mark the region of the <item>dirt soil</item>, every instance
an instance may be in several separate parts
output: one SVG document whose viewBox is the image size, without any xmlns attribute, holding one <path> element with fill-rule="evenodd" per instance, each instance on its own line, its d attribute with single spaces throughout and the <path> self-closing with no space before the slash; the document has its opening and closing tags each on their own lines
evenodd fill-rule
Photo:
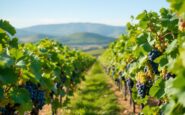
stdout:
<svg viewBox="0 0 185 115">
<path fill-rule="evenodd" d="M 137 112 L 133 113 L 133 108 L 131 104 L 130 106 L 129 100 L 129 96 L 127 96 L 127 100 L 125 100 L 123 95 L 121 91 L 119 89 L 115 84 L 113 81 L 113 79 L 112 81 L 110 78 L 109 83 L 111 86 L 111 90 L 113 90 L 117 98 L 118 102 L 121 107 L 120 115 L 138 115 L 140 111 L 139 107 L 140 106 L 136 105 L 135 110 Z"/>
</svg>

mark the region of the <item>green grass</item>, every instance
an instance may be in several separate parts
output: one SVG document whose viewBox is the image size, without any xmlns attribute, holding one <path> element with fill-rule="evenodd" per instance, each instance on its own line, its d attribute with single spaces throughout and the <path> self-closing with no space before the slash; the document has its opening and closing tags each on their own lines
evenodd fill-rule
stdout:
<svg viewBox="0 0 185 115">
<path fill-rule="evenodd" d="M 100 66 L 98 62 L 94 64 L 94 65 L 91 69 L 86 77 L 86 81 L 82 82 L 76 93 L 74 97 L 72 97 L 70 102 L 67 106 L 67 107 L 64 111 L 65 115 L 69 114 L 70 115 L 111 115 L 115 115 L 119 114 L 119 108 L 116 97 L 110 87 L 111 87 L 108 83 L 109 78 L 107 77 Z"/>
</svg>

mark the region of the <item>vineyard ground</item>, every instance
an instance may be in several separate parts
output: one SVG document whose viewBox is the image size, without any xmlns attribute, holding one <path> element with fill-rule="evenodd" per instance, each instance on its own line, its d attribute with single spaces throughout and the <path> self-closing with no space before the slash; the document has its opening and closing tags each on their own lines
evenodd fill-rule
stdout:
<svg viewBox="0 0 185 115">
<path fill-rule="evenodd" d="M 106 75 L 98 62 L 96 62 L 89 71 L 85 77 L 85 80 L 80 83 L 76 91 L 75 90 L 74 96 L 71 96 L 70 99 L 71 101 L 65 106 L 63 106 L 63 109 L 58 111 L 58 114 L 67 115 L 98 115 L 132 115 L 132 108 L 129 104 L 129 100 L 125 101 L 122 94 L 111 78 Z M 51 110 L 49 105 L 48 105 L 44 107 L 44 108 L 40 113 L 40 115 L 49 115 L 51 114 Z M 136 109 L 136 113 L 138 113 L 138 109 Z M 129 99 L 129 97 L 126 98 Z"/>
<path fill-rule="evenodd" d="M 111 89 L 111 85 L 108 82 L 108 78 L 107 77 L 100 66 L 98 62 L 93 65 L 93 66 L 87 74 L 85 78 L 86 78 L 80 85 L 73 97 L 71 97 L 70 102 L 66 108 L 67 109 L 64 109 L 65 114 L 72 114 L 89 115 L 93 115 L 102 114 L 100 115 L 107 114 L 113 114 L 115 115 L 119 113 L 120 109 L 119 105 L 117 103 L 117 99 L 112 90 L 107 90 L 110 89 Z"/>
</svg>

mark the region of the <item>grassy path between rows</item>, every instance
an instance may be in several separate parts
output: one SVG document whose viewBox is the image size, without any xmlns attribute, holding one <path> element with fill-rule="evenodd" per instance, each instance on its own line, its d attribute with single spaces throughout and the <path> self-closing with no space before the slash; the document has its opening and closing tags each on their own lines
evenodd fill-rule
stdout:
<svg viewBox="0 0 185 115">
<path fill-rule="evenodd" d="M 120 109 L 117 98 L 115 95 L 113 90 L 111 90 L 111 86 L 109 82 L 110 78 L 106 76 L 99 63 L 97 61 L 89 71 L 86 76 L 84 81 L 80 84 L 75 94 L 71 97 L 71 101 L 70 102 L 63 111 L 63 114 L 66 115 L 117 115 L 120 113 Z"/>
</svg>

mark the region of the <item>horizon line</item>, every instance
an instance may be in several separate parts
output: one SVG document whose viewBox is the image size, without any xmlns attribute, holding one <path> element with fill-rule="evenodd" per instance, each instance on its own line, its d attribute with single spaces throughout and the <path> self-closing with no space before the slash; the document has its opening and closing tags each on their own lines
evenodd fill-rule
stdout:
<svg viewBox="0 0 185 115">
<path fill-rule="evenodd" d="M 17 29 L 21 29 L 33 27 L 38 26 L 42 26 L 53 25 L 66 24 L 78 24 L 76 23 L 83 24 L 96 24 L 108 26 L 119 27 L 124 27 L 127 25 L 125 24 L 121 25 L 120 23 L 120 25 L 116 24 L 112 24 L 97 22 L 57 22 L 55 23 L 45 23 L 41 24 L 43 23 L 39 24 L 35 24 L 26 26 L 19 27 L 13 26 Z"/>
</svg>

